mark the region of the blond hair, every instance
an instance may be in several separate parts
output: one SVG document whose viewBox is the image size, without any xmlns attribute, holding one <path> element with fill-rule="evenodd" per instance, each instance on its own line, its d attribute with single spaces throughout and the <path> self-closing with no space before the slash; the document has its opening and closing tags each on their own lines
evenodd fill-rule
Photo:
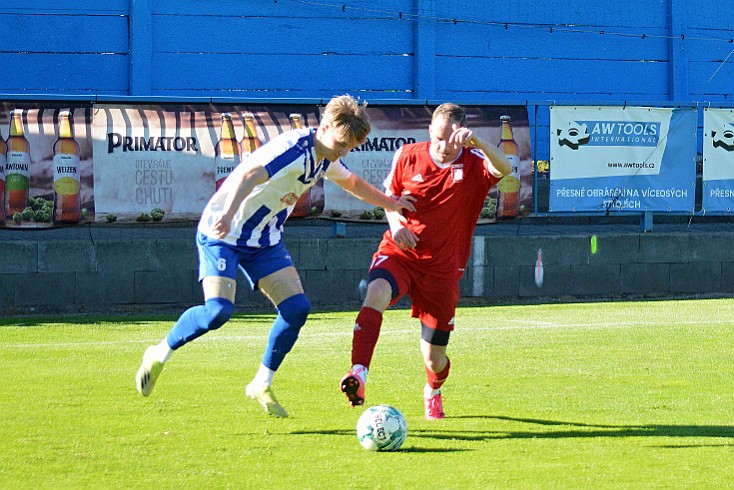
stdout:
<svg viewBox="0 0 734 490">
<path fill-rule="evenodd" d="M 325 108 L 323 116 L 323 123 L 327 124 L 337 132 L 345 141 L 349 141 L 358 144 L 364 142 L 371 129 L 371 122 L 366 109 L 367 103 L 360 104 L 356 99 L 349 95 L 343 95 L 331 99 Z"/>
<path fill-rule="evenodd" d="M 467 122 L 465 111 L 462 106 L 452 103 L 443 103 L 434 110 L 432 117 L 432 122 L 436 120 L 439 117 L 445 117 L 449 120 L 458 123 L 460 127 L 465 127 Z"/>
</svg>

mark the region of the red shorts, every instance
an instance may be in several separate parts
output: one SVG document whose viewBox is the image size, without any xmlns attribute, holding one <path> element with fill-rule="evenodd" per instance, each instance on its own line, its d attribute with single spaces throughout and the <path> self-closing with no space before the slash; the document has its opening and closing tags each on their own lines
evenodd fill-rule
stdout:
<svg viewBox="0 0 734 490">
<path fill-rule="evenodd" d="M 390 306 L 394 305 L 402 296 L 407 295 L 412 299 L 412 317 L 418 319 L 429 328 L 448 332 L 453 331 L 455 310 L 460 297 L 458 280 L 453 277 L 431 274 L 416 267 L 414 262 L 402 255 L 387 253 L 379 250 L 373 255 L 373 259 L 368 275 L 369 279 L 382 278 L 388 280 L 393 288 L 393 296 Z"/>
</svg>

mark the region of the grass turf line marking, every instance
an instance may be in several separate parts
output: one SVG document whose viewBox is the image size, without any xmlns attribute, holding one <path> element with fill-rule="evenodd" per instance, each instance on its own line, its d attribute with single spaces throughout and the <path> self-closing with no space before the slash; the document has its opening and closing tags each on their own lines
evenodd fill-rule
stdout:
<svg viewBox="0 0 734 490">
<path fill-rule="evenodd" d="M 592 324 L 588 323 L 555 324 L 551 322 L 540 322 L 532 324 L 505 325 L 499 326 L 458 328 L 462 331 L 493 331 L 570 329 L 576 328 L 599 329 L 606 329 L 666 325 L 670 323 L 669 321 L 652 322 L 647 320 L 639 322 L 609 322 Z M 62 348 L 88 346 L 113 346 L 129 344 L 152 344 L 160 341 L 162 337 L 155 339 L 135 339 L 111 341 L 66 342 L 58 343 L 36 343 L 0 344 L 0 349 L 41 348 Z M 197 339 L 197 343 L 228 341 L 261 341 L 263 337 L 261 334 L 255 335 L 210 335 Z M 352 336 L 352 329 L 341 332 L 325 332 L 313 333 L 301 332 L 299 339 Z M 721 320 L 702 320 L 676 321 L 675 325 L 694 325 L 701 326 L 724 325 L 729 324 L 729 320 L 723 319 Z M 415 333 L 418 327 L 414 328 L 396 330 L 388 328 L 382 330 L 381 335 L 401 335 Z"/>
</svg>

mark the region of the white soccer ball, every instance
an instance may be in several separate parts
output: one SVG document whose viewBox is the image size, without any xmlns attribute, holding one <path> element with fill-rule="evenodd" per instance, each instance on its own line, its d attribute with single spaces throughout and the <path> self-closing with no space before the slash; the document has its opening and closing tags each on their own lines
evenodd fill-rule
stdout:
<svg viewBox="0 0 734 490">
<path fill-rule="evenodd" d="M 363 413 L 358 420 L 356 430 L 360 444 L 366 449 L 372 451 L 396 451 L 401 447 L 407 437 L 407 423 L 402 413 L 397 409 L 388 405 L 378 405 L 367 408 Z"/>
</svg>

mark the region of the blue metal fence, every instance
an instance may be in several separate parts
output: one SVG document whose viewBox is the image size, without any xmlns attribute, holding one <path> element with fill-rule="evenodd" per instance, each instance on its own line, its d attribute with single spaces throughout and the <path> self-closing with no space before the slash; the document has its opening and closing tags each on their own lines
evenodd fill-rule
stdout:
<svg viewBox="0 0 734 490">
<path fill-rule="evenodd" d="M 464 104 L 519 105 L 528 106 L 535 161 L 548 159 L 549 106 L 558 105 L 698 106 L 700 134 L 703 106 L 732 107 L 734 92 L 734 10 L 722 0 L 604 0 L 594 3 L 577 0 L 542 0 L 522 3 L 490 0 L 376 0 L 371 2 L 318 0 L 109 0 L 69 0 L 59 5 L 40 0 L 0 4 L 0 100 L 73 100 L 80 101 L 244 103 L 258 101 L 313 103 L 347 92 L 374 103 L 435 104 L 449 100 Z M 536 203 L 534 211 L 543 215 L 542 203 Z"/>
</svg>

